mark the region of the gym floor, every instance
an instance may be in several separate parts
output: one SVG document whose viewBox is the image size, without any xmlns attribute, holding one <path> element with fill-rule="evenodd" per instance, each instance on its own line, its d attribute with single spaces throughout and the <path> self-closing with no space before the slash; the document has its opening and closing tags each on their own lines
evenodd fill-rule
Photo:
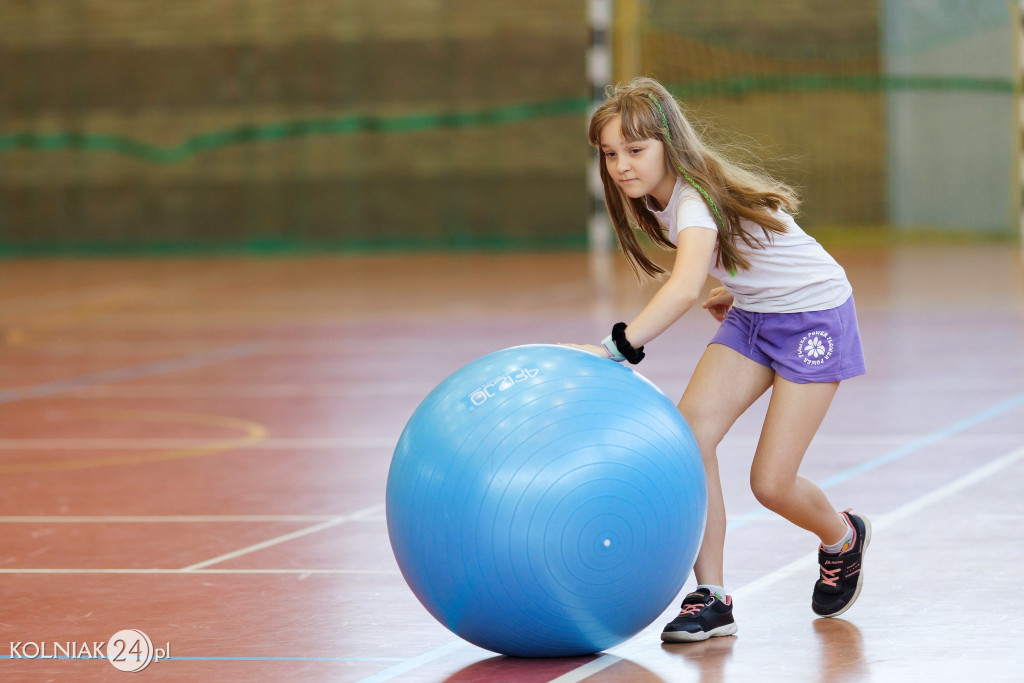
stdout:
<svg viewBox="0 0 1024 683">
<path fill-rule="evenodd" d="M 766 402 L 763 398 L 739 421 L 719 450 L 730 522 L 726 548 L 726 584 L 735 599 L 738 636 L 666 647 L 657 636 L 682 596 L 646 631 L 600 655 L 558 660 L 516 660 L 481 650 L 450 634 L 421 607 L 400 575 L 388 542 L 383 498 L 391 453 L 407 418 L 426 394 L 453 370 L 488 352 L 523 343 L 599 341 L 614 320 L 629 319 L 649 296 L 620 262 L 590 262 L 586 254 L 446 255 L 171 260 L 28 260 L 4 262 L 0 293 L 0 534 L 0 678 L 12 681 L 96 681 L 122 675 L 91 646 L 136 628 L 167 656 L 144 669 L 146 680 L 459 681 L 757 681 L 1018 680 L 1024 659 L 1021 525 L 1024 518 L 1024 278 L 1018 248 L 993 245 L 834 250 L 853 281 L 870 373 L 844 383 L 801 471 L 824 487 L 836 506 L 864 512 L 875 526 L 860 601 L 840 619 L 815 619 L 810 607 L 818 541 L 761 509 L 747 487 L 748 468 Z M 695 310 L 649 347 L 640 371 L 676 400 L 716 324 L 707 313 Z M 55 644 L 75 651 L 89 643 L 90 658 L 55 653 Z"/>
</svg>

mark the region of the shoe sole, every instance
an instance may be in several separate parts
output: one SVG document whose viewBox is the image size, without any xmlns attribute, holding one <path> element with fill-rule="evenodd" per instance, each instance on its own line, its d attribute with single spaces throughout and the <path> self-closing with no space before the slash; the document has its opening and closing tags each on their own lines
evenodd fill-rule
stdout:
<svg viewBox="0 0 1024 683">
<path fill-rule="evenodd" d="M 709 631 L 700 631 L 696 633 L 691 633 L 683 631 L 673 632 L 662 632 L 661 637 L 663 642 L 697 642 L 706 640 L 712 637 L 728 636 L 736 634 L 738 629 L 736 622 L 734 622 Z"/>
<path fill-rule="evenodd" d="M 866 555 L 866 551 L 871 539 L 872 530 L 870 521 L 865 516 L 860 516 L 865 525 L 865 537 L 861 552 L 861 568 L 854 594 L 848 603 L 838 611 L 828 614 L 818 614 L 818 616 L 825 618 L 832 618 L 843 614 L 852 607 L 860 595 L 863 584 L 863 579 L 864 559 Z"/>
</svg>

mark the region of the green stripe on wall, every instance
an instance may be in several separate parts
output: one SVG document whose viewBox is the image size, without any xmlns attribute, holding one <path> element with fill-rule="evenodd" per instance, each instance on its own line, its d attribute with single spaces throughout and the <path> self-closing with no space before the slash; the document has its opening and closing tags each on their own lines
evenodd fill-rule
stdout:
<svg viewBox="0 0 1024 683">
<path fill-rule="evenodd" d="M 667 86 L 676 96 L 684 99 L 691 98 L 725 96 L 738 96 L 769 93 L 817 93 L 831 91 L 876 92 L 883 91 L 926 91 L 1020 93 L 1020 87 L 1014 81 L 1007 79 L 989 79 L 962 77 L 859 74 L 847 75 L 823 74 L 764 74 L 760 75 L 742 75 L 714 80 L 668 84 Z"/>
<path fill-rule="evenodd" d="M 115 152 L 157 164 L 172 164 L 181 162 L 198 153 L 224 147 L 258 141 L 262 142 L 321 135 L 342 135 L 361 132 L 400 133 L 428 130 L 464 128 L 511 123 L 586 113 L 591 103 L 585 97 L 483 110 L 441 113 L 423 113 L 394 117 L 362 115 L 246 126 L 198 134 L 175 146 L 160 146 L 112 134 L 91 134 L 72 132 L 40 133 L 28 132 L 0 135 L 0 153 L 18 149 L 42 151 L 70 149 Z"/>
<path fill-rule="evenodd" d="M 578 97 L 488 109 L 451 112 L 430 112 L 399 116 L 356 115 L 329 119 L 315 119 L 242 126 L 225 130 L 200 133 L 177 145 L 162 146 L 114 134 L 95 134 L 76 132 L 23 132 L 0 135 L 0 154 L 14 150 L 50 151 L 55 150 L 76 150 L 117 153 L 156 164 L 180 163 L 201 152 L 257 141 L 263 142 L 322 135 L 338 136 L 360 132 L 399 133 L 439 129 L 454 129 L 514 123 L 564 116 L 586 114 L 592 103 L 587 99 Z M 773 75 L 743 75 L 707 81 L 668 84 L 669 89 L 677 96 L 684 99 L 776 93 L 816 93 L 834 91 L 875 92 L 880 91 L 921 91 L 980 92 L 1014 94 L 1021 92 L 1020 86 L 1012 80 L 956 77 L 808 74 L 777 74 Z"/>
<path fill-rule="evenodd" d="M 433 238 L 372 239 L 360 238 L 325 241 L 290 239 L 250 239 L 237 242 L 203 242 L 189 241 L 130 243 L 87 242 L 59 244 L 46 244 L 42 243 L 10 245 L 0 244 L 0 259 L 94 256 L 111 257 L 152 256 L 165 257 L 180 256 L 184 257 L 251 256 L 306 256 L 364 253 L 474 252 L 479 251 L 507 252 L 554 251 L 578 251 L 587 248 L 587 239 L 582 226 L 578 232 L 570 235 L 542 236 L 523 236 L 493 235 L 464 238 L 441 237 Z"/>
</svg>

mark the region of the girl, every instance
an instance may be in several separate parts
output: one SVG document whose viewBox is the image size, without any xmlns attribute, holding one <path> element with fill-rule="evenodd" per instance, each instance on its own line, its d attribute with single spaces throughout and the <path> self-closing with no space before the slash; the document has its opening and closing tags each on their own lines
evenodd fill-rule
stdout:
<svg viewBox="0 0 1024 683">
<path fill-rule="evenodd" d="M 600 170 L 607 206 L 620 244 L 635 271 L 654 278 L 665 272 L 644 254 L 634 232 L 634 225 L 656 244 L 677 250 L 670 276 L 630 324 L 618 323 L 600 346 L 577 346 L 617 361 L 640 362 L 646 346 L 695 305 L 708 273 L 722 282 L 701 306 L 722 324 L 699 361 L 678 406 L 696 436 L 704 461 L 708 490 L 708 514 L 704 537 L 694 568 L 698 589 L 686 596 L 679 616 L 666 626 L 661 638 L 667 642 L 697 641 L 736 633 L 731 600 L 724 587 L 723 550 L 727 522 L 715 448 L 738 417 L 769 388 L 773 389 L 749 476 L 753 493 L 763 506 L 818 536 L 820 574 L 812 593 L 812 610 L 827 618 L 844 613 L 858 597 L 862 586 L 861 559 L 870 540 L 871 526 L 863 515 L 836 511 L 818 485 L 798 475 L 798 468 L 842 380 L 865 373 L 851 286 L 841 266 L 792 220 L 799 201 L 790 187 L 726 161 L 699 138 L 675 99 L 655 80 L 640 78 L 615 89 L 591 117 L 588 140 L 604 155 Z"/>
</svg>

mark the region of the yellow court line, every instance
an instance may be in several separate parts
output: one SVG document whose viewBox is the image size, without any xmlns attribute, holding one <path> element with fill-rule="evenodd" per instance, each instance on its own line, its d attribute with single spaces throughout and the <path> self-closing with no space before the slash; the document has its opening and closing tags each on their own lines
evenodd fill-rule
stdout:
<svg viewBox="0 0 1024 683">
<path fill-rule="evenodd" d="M 223 440 L 213 441 L 206 445 L 181 448 L 151 453 L 112 456 L 101 458 L 76 458 L 57 461 L 17 463 L 0 466 L 0 475 L 7 474 L 92 469 L 123 465 L 132 465 L 200 457 L 240 448 L 264 439 L 269 432 L 264 425 L 243 419 L 205 414 L 181 413 L 165 411 L 114 410 L 104 409 L 83 411 L 101 418 L 130 420 L 140 422 L 183 424 L 192 424 L 225 428 L 240 431 L 244 436 Z"/>
<path fill-rule="evenodd" d="M 122 308 L 126 305 L 136 303 L 144 299 L 146 294 L 135 291 L 119 291 L 113 294 L 103 296 L 94 300 L 75 304 L 65 309 L 46 313 L 38 313 L 27 322 L 10 326 L 6 331 L 3 341 L 10 347 L 30 346 L 31 336 L 55 331 L 75 325 L 85 321 Z"/>
</svg>

